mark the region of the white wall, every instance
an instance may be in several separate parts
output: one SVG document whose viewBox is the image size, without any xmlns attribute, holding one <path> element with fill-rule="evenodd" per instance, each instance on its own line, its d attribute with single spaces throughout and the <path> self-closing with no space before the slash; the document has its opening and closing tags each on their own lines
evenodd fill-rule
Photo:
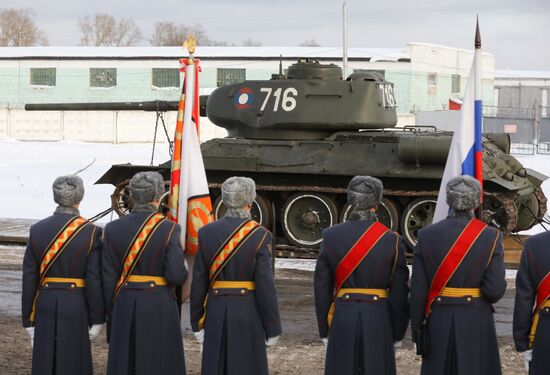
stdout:
<svg viewBox="0 0 550 375">
<path fill-rule="evenodd" d="M 9 138 L 24 141 L 49 141 L 70 140 L 109 143 L 129 143 L 152 142 L 154 137 L 156 114 L 151 112 L 131 111 L 40 111 L 28 112 L 19 108 L 4 109 L 0 110 L 0 139 Z M 201 142 L 214 138 L 227 136 L 225 129 L 215 126 L 207 118 L 201 118 Z M 165 122 L 170 139 L 173 139 L 176 121 L 177 112 L 168 112 L 165 116 Z M 159 123 L 156 142 L 166 143 L 166 136 L 160 122 Z"/>
<path fill-rule="evenodd" d="M 464 77 L 468 77 L 472 64 L 475 51 L 463 49 L 424 43 L 407 43 L 407 52 L 411 59 L 411 71 L 435 72 L 446 74 L 459 74 Z M 482 55 L 482 79 L 493 80 L 495 75 L 495 58 L 493 54 L 483 52 Z"/>
</svg>

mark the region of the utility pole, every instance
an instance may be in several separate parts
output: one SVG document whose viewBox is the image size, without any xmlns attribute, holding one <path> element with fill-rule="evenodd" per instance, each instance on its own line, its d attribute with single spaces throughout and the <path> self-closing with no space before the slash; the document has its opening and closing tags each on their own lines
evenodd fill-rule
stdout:
<svg viewBox="0 0 550 375">
<path fill-rule="evenodd" d="M 24 23 L 24 21 L 25 23 L 24 18 L 21 22 L 19 33 L 19 47 L 23 46 L 22 45 L 23 31 Z"/>
<path fill-rule="evenodd" d="M 347 32 L 347 2 L 344 0 L 343 3 L 342 9 L 343 21 L 343 79 L 347 79 L 347 71 L 348 59 L 347 52 L 348 47 Z"/>
</svg>

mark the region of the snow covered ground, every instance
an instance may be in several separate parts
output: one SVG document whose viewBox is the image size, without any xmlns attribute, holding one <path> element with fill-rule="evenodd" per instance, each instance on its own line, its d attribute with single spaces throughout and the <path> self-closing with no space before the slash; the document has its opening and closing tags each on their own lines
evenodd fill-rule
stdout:
<svg viewBox="0 0 550 375">
<path fill-rule="evenodd" d="M 81 207 L 81 214 L 86 217 L 91 217 L 110 207 L 110 196 L 115 188 L 111 185 L 93 185 L 113 164 L 126 163 L 150 165 L 152 144 L 105 144 L 68 141 L 56 142 L 23 142 L 3 139 L 0 143 L 0 196 L 2 200 L 0 211 L 0 217 L 39 219 L 49 215 L 55 209 L 51 189 L 52 182 L 58 176 L 74 173 L 93 162 L 91 166 L 78 174 L 83 178 L 86 191 Z M 156 144 L 154 165 L 159 164 L 169 159 L 167 144 Z M 109 221 L 111 216 L 106 216 L 102 221 Z"/>
<path fill-rule="evenodd" d="M 2 200 L 0 211 L 0 218 L 21 218 L 38 219 L 49 215 L 55 208 L 51 191 L 51 185 L 56 176 L 74 173 L 94 161 L 91 166 L 79 174 L 86 184 L 86 192 L 81 208 L 82 215 L 89 218 L 110 207 L 110 196 L 114 188 L 110 185 L 93 185 L 113 164 L 126 163 L 149 165 L 151 157 L 152 144 L 105 144 L 68 141 L 56 142 L 23 142 L 11 140 L 0 140 L 0 196 Z M 525 166 L 550 176 L 550 156 L 546 155 L 516 156 Z M 156 144 L 154 165 L 159 164 L 169 159 L 167 144 Z M 550 182 L 546 181 L 543 186 L 546 195 L 550 197 Z M 545 230 L 539 226 L 530 230 L 529 234 Z M 110 221 L 110 215 L 101 220 Z"/>
</svg>

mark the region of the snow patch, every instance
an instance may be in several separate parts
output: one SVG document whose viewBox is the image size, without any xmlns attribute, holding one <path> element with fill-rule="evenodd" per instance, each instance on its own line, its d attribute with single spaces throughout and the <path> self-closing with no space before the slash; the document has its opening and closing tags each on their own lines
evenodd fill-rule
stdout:
<svg viewBox="0 0 550 375">
<path fill-rule="evenodd" d="M 81 214 L 85 217 L 91 217 L 110 207 L 110 197 L 115 187 L 111 185 L 93 185 L 113 164 L 131 163 L 133 164 L 150 165 L 152 144 L 106 144 L 69 141 L 53 142 L 24 142 L 4 139 L 0 143 L 0 195 L 3 199 L 0 217 L 10 218 L 40 219 L 50 215 L 56 207 L 51 190 L 51 185 L 57 176 L 75 173 L 93 161 L 92 165 L 79 174 L 85 185 L 85 195 L 80 208 Z M 164 162 L 170 158 L 166 144 L 156 144 L 154 165 Z M 110 215 L 100 220 L 105 222 L 110 220 Z M 118 218 L 115 213 L 112 218 Z"/>
<path fill-rule="evenodd" d="M 0 141 L 0 195 L 3 199 L 0 217 L 10 218 L 40 219 L 49 215 L 55 208 L 50 185 L 57 176 L 74 173 L 95 160 L 91 166 L 79 174 L 85 182 L 86 192 L 81 207 L 81 213 L 86 217 L 91 217 L 110 207 L 110 196 L 115 188 L 111 185 L 93 185 L 113 164 L 129 163 L 143 165 L 150 165 L 152 144 L 110 144 L 69 141 L 53 142 L 24 142 L 6 139 Z M 515 156 L 524 166 L 550 176 L 550 155 L 533 155 L 531 156 Z M 166 144 L 156 144 L 154 166 L 170 159 Z M 538 225 L 523 234 L 534 234 L 545 231 L 542 226 Z M 542 186 L 544 193 L 550 198 L 550 183 L 548 179 Z M 109 221 L 109 215 L 101 221 Z"/>
</svg>

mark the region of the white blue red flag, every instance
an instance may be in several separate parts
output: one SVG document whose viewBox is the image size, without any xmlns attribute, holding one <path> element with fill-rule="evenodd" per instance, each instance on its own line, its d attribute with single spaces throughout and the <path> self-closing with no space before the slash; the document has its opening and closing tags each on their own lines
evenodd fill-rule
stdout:
<svg viewBox="0 0 550 375">
<path fill-rule="evenodd" d="M 481 44 L 479 32 L 479 27 L 477 24 L 476 31 L 476 37 L 474 59 L 466 87 L 458 123 L 453 135 L 451 144 L 445 168 L 442 179 L 433 220 L 433 224 L 447 217 L 449 208 L 446 202 L 446 186 L 448 181 L 455 176 L 464 175 L 469 175 L 478 179 L 483 187 L 482 150 L 482 111 L 481 88 Z"/>
</svg>

